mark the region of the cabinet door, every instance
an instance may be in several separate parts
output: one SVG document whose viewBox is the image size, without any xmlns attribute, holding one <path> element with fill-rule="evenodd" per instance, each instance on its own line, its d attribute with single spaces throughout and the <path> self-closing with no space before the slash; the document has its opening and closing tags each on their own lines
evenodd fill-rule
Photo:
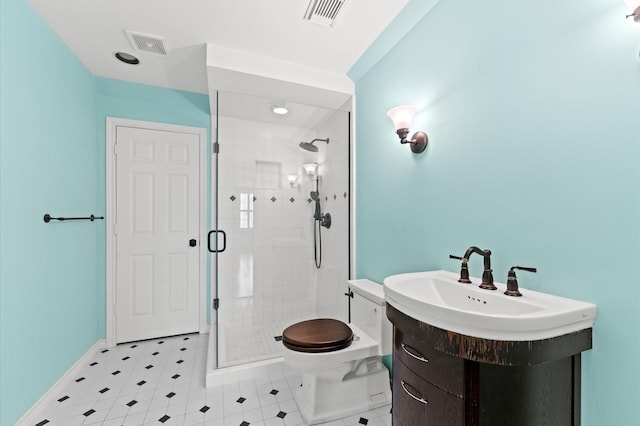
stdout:
<svg viewBox="0 0 640 426">
<path fill-rule="evenodd" d="M 574 374 L 571 357 L 539 365 L 510 367 L 485 364 L 479 364 L 479 393 L 480 421 L 481 425 L 502 426 L 571 426 L 579 424 L 574 403 Z"/>
<path fill-rule="evenodd" d="M 392 414 L 394 425 L 413 426 L 464 426 L 464 400 L 439 389 L 421 378 L 403 363 L 398 356 L 394 356 L 393 363 L 393 410 Z"/>
</svg>

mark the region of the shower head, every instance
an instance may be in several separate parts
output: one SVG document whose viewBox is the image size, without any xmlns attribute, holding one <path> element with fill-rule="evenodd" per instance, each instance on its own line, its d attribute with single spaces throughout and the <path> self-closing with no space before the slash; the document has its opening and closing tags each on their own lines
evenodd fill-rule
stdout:
<svg viewBox="0 0 640 426">
<path fill-rule="evenodd" d="M 304 142 L 300 142 L 299 146 L 303 149 L 312 152 L 318 152 L 318 148 L 314 145 L 311 144 L 313 143 Z"/>
<path fill-rule="evenodd" d="M 317 139 L 314 139 L 310 142 L 300 142 L 299 146 L 303 149 L 304 149 L 311 152 L 318 152 L 318 147 L 314 145 L 313 145 L 316 141 L 320 141 L 324 142 L 328 144 L 330 140 L 329 138 L 323 139 L 319 138 L 315 138 Z"/>
<path fill-rule="evenodd" d="M 317 191 L 311 191 L 310 193 L 310 197 L 311 197 L 313 201 L 319 201 L 319 192 Z"/>
</svg>

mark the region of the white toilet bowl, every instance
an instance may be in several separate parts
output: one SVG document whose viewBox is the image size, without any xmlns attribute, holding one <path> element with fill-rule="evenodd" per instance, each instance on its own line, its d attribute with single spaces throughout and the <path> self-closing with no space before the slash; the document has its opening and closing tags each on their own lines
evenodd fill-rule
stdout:
<svg viewBox="0 0 640 426">
<path fill-rule="evenodd" d="M 356 280 L 361 287 L 364 282 L 367 291 L 360 288 L 356 292 L 352 280 L 350 284 L 355 293 L 352 305 L 352 319 L 359 319 L 364 327 L 360 327 L 355 323 L 345 324 L 335 320 L 320 319 L 315 322 L 332 321 L 343 327 L 335 341 L 326 333 L 317 333 L 313 332 L 314 320 L 305 322 L 304 332 L 297 334 L 294 343 L 309 346 L 310 352 L 291 344 L 291 339 L 288 344 L 286 335 L 289 328 L 283 333 L 283 354 L 285 363 L 302 373 L 302 386 L 296 391 L 295 398 L 300 412 L 305 421 L 311 425 L 326 422 L 391 404 L 391 391 L 388 370 L 381 361 L 382 347 L 380 342 L 381 338 L 390 339 L 391 326 L 384 314 L 384 301 L 377 297 L 365 299 L 360 293 L 367 294 L 373 290 L 378 297 L 382 291 L 382 286 L 367 280 Z M 345 329 L 348 335 L 349 328 L 354 336 L 349 346 L 336 350 L 330 348 L 337 342 L 345 343 Z M 301 343 L 297 338 L 308 333 Z M 371 326 L 379 320 L 380 327 Z M 370 334 L 379 334 L 378 340 Z M 290 328 L 303 325 L 299 322 Z M 390 342 L 385 342 L 385 348 L 390 346 Z M 354 309 L 354 305 L 366 308 L 358 308 Z M 369 335 L 362 329 L 369 330 Z M 323 345 L 328 348 L 324 352 Z"/>
</svg>

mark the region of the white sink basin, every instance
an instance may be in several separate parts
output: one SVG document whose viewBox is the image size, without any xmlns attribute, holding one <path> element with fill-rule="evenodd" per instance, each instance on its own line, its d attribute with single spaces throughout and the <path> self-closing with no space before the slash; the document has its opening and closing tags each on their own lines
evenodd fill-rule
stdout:
<svg viewBox="0 0 640 426">
<path fill-rule="evenodd" d="M 399 274 L 387 277 L 384 281 L 384 291 L 387 302 L 395 308 L 411 317 L 436 327 L 470 336 L 495 340 L 525 341 L 547 339 L 593 327 L 597 307 L 593 304 L 551 295 L 521 288 L 522 297 L 505 296 L 506 284 L 494 283 L 499 289 L 492 291 L 478 288 L 481 279 L 471 277 L 472 284 L 458 283 L 459 274 L 440 270 L 435 271 Z"/>
</svg>

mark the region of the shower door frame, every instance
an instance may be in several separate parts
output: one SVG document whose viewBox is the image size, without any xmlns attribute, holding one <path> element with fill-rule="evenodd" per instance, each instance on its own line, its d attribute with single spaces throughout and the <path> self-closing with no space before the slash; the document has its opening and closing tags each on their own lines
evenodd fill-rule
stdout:
<svg viewBox="0 0 640 426">
<path fill-rule="evenodd" d="M 212 230 L 208 235 L 209 240 L 212 231 L 219 231 L 219 166 L 219 91 L 215 91 L 215 114 L 211 116 L 214 121 L 213 126 L 214 139 L 212 140 L 211 183 L 212 215 L 215 221 L 211 224 Z M 216 233 L 215 247 L 215 251 L 211 251 L 211 242 L 208 240 L 209 251 L 213 253 L 213 262 L 211 270 L 211 279 L 213 282 L 213 288 L 211 288 L 211 323 L 216 326 L 211 328 L 211 332 L 215 333 L 214 354 L 214 369 L 219 369 L 219 346 L 220 342 L 219 333 L 219 317 L 218 313 L 219 301 L 219 264 L 218 233 Z"/>
</svg>

